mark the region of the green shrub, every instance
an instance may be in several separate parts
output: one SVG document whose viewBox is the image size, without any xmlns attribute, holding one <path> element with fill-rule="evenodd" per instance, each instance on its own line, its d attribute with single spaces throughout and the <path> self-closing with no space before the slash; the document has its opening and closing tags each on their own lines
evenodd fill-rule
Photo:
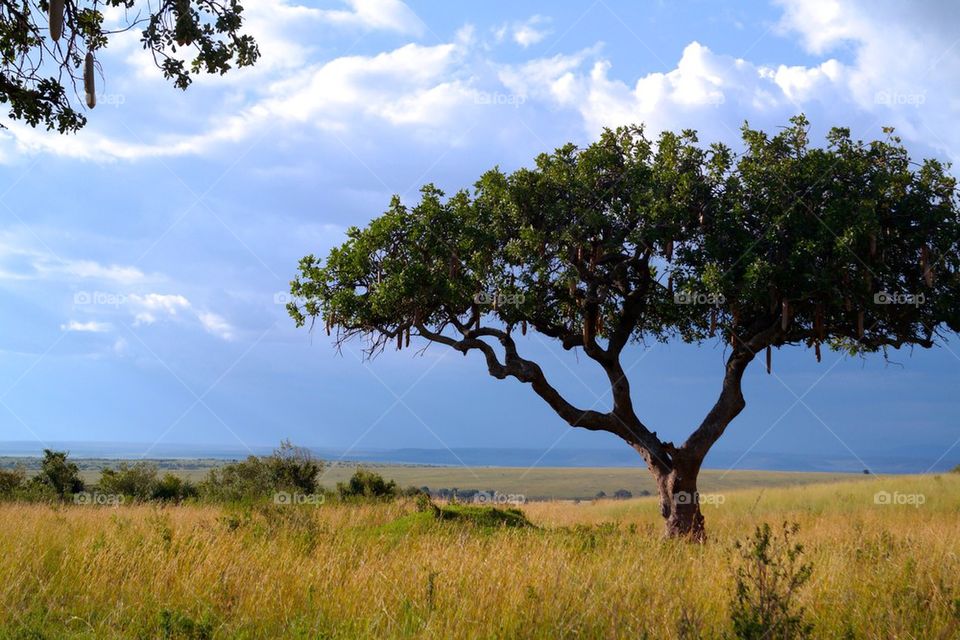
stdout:
<svg viewBox="0 0 960 640">
<path fill-rule="evenodd" d="M 270 456 L 249 456 L 246 460 L 225 465 L 211 471 L 199 487 L 200 494 L 205 498 L 222 501 L 238 501 L 263 499 L 281 491 L 311 494 L 317 492 L 317 477 L 323 469 L 322 462 L 313 458 L 307 449 L 296 447 L 285 440 Z"/>
<path fill-rule="evenodd" d="M 265 458 L 272 478 L 273 485 L 279 489 L 289 489 L 305 494 L 314 494 L 317 490 L 317 478 L 323 469 L 323 464 L 314 458 L 308 449 L 295 446 L 288 440 L 284 440 L 271 456 Z"/>
<path fill-rule="evenodd" d="M 153 490 L 152 498 L 156 500 L 178 502 L 180 502 L 186 499 L 196 497 L 198 493 L 197 487 L 188 481 L 180 478 L 168 472 L 157 482 Z"/>
<path fill-rule="evenodd" d="M 810 579 L 813 565 L 802 563 L 803 545 L 794 542 L 793 537 L 799 529 L 799 524 L 783 524 L 780 537 L 773 533 L 770 526 L 765 523 L 757 527 L 752 537 L 736 544 L 739 554 L 740 563 L 736 570 L 736 590 L 731 609 L 731 615 L 735 637 L 742 640 L 795 640 L 811 638 L 812 626 L 804 620 L 804 610 L 795 603 L 798 590 Z"/>
<path fill-rule="evenodd" d="M 378 499 L 391 499 L 397 497 L 399 492 L 394 481 L 386 481 L 380 474 L 360 468 L 356 471 L 347 483 L 337 483 L 337 490 L 341 499 L 359 498 Z"/>
<path fill-rule="evenodd" d="M 79 475 L 79 469 L 76 464 L 67 461 L 68 454 L 64 452 L 56 452 L 45 448 L 40 471 L 30 482 L 50 487 L 61 498 L 84 491 L 84 484 Z"/>
<path fill-rule="evenodd" d="M 23 467 L 19 465 L 11 470 L 0 470 L 0 497 L 8 498 L 24 486 L 26 475 Z"/>
<path fill-rule="evenodd" d="M 152 498 L 158 483 L 158 474 L 156 466 L 145 462 L 130 464 L 124 462 L 119 464 L 116 469 L 105 468 L 101 472 L 101 476 L 98 487 L 103 493 L 118 494 L 139 500 L 148 500 Z"/>
</svg>

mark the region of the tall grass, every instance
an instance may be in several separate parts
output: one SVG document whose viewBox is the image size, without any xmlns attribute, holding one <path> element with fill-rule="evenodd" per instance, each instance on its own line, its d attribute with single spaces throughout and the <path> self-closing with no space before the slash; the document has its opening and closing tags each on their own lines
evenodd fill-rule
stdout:
<svg viewBox="0 0 960 640">
<path fill-rule="evenodd" d="M 946 475 L 734 492 L 705 507 L 710 540 L 704 547 L 664 540 L 652 499 L 582 503 L 530 503 L 524 510 L 537 527 L 493 529 L 440 521 L 413 527 L 390 526 L 415 510 L 412 503 L 304 506 L 267 505 L 236 510 L 207 506 L 127 506 L 118 508 L 0 504 L 0 638 L 675 638 L 683 627 L 686 637 L 719 638 L 731 633 L 729 606 L 733 592 L 734 542 L 747 536 L 758 522 L 797 521 L 814 576 L 799 597 L 818 638 L 960 638 L 960 476 Z M 874 494 L 881 490 L 925 497 L 922 506 L 875 504 Z"/>
</svg>

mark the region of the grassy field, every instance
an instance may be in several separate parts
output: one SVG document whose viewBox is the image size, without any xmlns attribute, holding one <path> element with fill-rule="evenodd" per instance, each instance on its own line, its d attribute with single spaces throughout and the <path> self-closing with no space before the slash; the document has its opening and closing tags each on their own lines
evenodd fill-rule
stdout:
<svg viewBox="0 0 960 640">
<path fill-rule="evenodd" d="M 211 507 L 0 505 L 0 638 L 729 638 L 729 605 L 733 589 L 734 540 L 745 538 L 759 522 L 797 521 L 814 577 L 799 594 L 817 638 L 954 639 L 960 637 L 960 474 L 938 476 L 869 478 L 856 482 L 728 490 L 704 509 L 711 540 L 702 546 L 663 540 L 654 498 L 614 501 L 528 503 L 523 509 L 535 527 L 494 528 L 418 515 L 411 502 L 371 505 L 265 506 L 242 509 Z M 876 504 L 876 494 L 889 491 L 892 504 Z"/>
</svg>

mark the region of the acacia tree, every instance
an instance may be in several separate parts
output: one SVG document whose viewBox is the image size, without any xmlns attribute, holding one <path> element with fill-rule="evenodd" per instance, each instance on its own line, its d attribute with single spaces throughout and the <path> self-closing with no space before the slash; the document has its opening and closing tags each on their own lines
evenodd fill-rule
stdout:
<svg viewBox="0 0 960 640">
<path fill-rule="evenodd" d="M 90 109 L 96 105 L 96 52 L 107 46 L 110 38 L 118 32 L 104 29 L 104 10 L 121 9 L 127 18 L 120 30 L 141 29 L 141 42 L 166 78 L 183 90 L 189 86 L 192 75 L 201 73 L 222 74 L 233 68 L 254 65 L 260 54 L 252 36 L 243 33 L 242 6 L 238 0 L 79 0 L 0 0 L 0 54 L 3 64 L 0 74 L 0 101 L 9 105 L 9 117 L 65 133 L 79 130 L 87 123 L 78 103 L 85 102 Z"/>
<path fill-rule="evenodd" d="M 832 129 L 824 149 L 809 146 L 807 120 L 800 115 L 775 137 L 744 125 L 742 153 L 719 144 L 701 148 L 694 131 L 662 134 L 654 146 L 636 126 L 607 131 L 586 149 L 569 144 L 508 175 L 496 169 L 483 174 L 472 192 L 461 191 L 448 198 L 434 186 L 423 187 L 421 202 L 409 208 L 394 196 L 389 209 L 363 229 L 350 228 L 346 242 L 322 261 L 311 255 L 301 259 L 288 310 L 298 325 L 321 318 L 338 345 L 356 336 L 366 337 L 365 354 L 372 358 L 389 345 L 408 346 L 411 335 L 461 351 L 482 353 L 491 376 L 526 382 L 568 425 L 617 435 L 640 454 L 656 480 L 667 534 L 704 540 L 704 523 L 698 502 L 697 475 L 708 451 L 746 404 L 740 385 L 745 370 L 760 354 L 770 367 L 771 348 L 797 344 L 814 349 L 819 360 L 821 346 L 857 355 L 906 346 L 930 347 L 960 325 L 957 239 L 960 229 L 955 181 L 935 159 L 914 164 L 890 128 L 885 139 L 867 144 L 852 140 L 848 129 Z M 716 403 L 682 444 L 664 441 L 641 418 L 620 358 L 634 341 L 676 339 L 693 344 L 716 339 L 726 343 L 726 362 Z M 569 402 L 552 386 L 540 365 L 520 354 L 518 335 L 531 329 L 557 341 L 565 350 L 580 349 L 607 374 L 613 401 L 608 411 L 585 410 Z"/>
</svg>

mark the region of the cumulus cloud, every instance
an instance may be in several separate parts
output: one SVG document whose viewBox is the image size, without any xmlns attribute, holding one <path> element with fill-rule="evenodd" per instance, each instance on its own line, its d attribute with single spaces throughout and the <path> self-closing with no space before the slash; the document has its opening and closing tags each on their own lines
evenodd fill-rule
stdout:
<svg viewBox="0 0 960 640">
<path fill-rule="evenodd" d="M 832 59 L 820 66 L 836 90 L 872 116 L 872 121 L 895 126 L 908 139 L 925 140 L 932 146 L 957 158 L 960 135 L 954 124 L 960 113 L 960 101 L 957 97 L 960 74 L 960 43 L 956 40 L 960 29 L 960 15 L 950 3 L 906 3 L 890 0 L 777 0 L 784 11 L 779 27 L 784 34 L 798 36 L 805 49 L 814 55 L 842 54 L 849 49 L 853 51 L 853 61 L 844 64 Z M 828 62 L 833 66 L 829 69 L 823 68 Z M 794 80 L 801 74 L 793 71 Z"/>
<path fill-rule="evenodd" d="M 875 135 L 881 125 L 894 125 L 907 140 L 923 139 L 950 154 L 960 147 L 960 133 L 952 125 L 960 111 L 956 78 L 960 77 L 960 48 L 953 46 L 960 19 L 949 7 L 932 4 L 917 6 L 897 0 L 774 0 L 784 11 L 775 31 L 799 41 L 815 60 L 806 66 L 733 57 L 696 41 L 688 43 L 674 66 L 623 79 L 598 47 L 505 65 L 492 60 L 487 43 L 476 44 L 471 27 L 462 28 L 450 42 L 428 45 L 413 43 L 372 54 L 348 55 L 310 63 L 313 42 L 295 28 L 298 24 L 327 23 L 417 36 L 425 27 L 400 0 L 349 0 L 343 8 L 319 9 L 279 0 L 267 0 L 250 14 L 265 31 L 264 51 L 277 50 L 295 62 L 242 71 L 222 82 L 244 84 L 205 122 L 195 122 L 194 132 L 145 133 L 141 138 L 89 129 L 74 137 L 54 137 L 15 123 L 9 130 L 19 150 L 101 160 L 204 154 L 272 130 L 279 140 L 321 131 L 338 135 L 375 130 L 378 125 L 432 137 L 462 131 L 464 122 L 477 122 L 475 104 L 503 89 L 524 99 L 527 107 L 546 107 L 555 121 L 570 113 L 579 116 L 586 134 L 595 135 L 604 126 L 645 121 L 651 131 L 694 126 L 713 138 L 730 139 L 744 119 L 765 127 L 780 125 L 791 115 L 804 110 L 816 121 L 843 124 L 863 120 L 866 135 Z M 542 41 L 550 31 L 548 17 L 535 15 L 523 21 L 504 24 L 493 32 L 498 42 L 510 40 L 525 48 Z"/>
<path fill-rule="evenodd" d="M 242 141 L 268 128 L 296 127 L 301 130 L 305 126 L 333 132 L 375 121 L 396 125 L 436 129 L 463 117 L 462 109 L 477 104 L 477 90 L 471 86 L 471 75 L 460 66 L 468 39 L 462 31 L 454 42 L 430 46 L 410 44 L 372 56 L 344 56 L 303 68 L 270 84 L 259 98 L 229 115 L 218 115 L 198 133 L 176 136 L 164 135 L 163 140 L 154 142 L 116 138 L 89 128 L 71 137 L 54 137 L 18 123 L 9 123 L 8 128 L 19 148 L 27 152 L 40 152 L 101 162 L 108 161 L 201 154 L 219 145 Z"/>
</svg>

